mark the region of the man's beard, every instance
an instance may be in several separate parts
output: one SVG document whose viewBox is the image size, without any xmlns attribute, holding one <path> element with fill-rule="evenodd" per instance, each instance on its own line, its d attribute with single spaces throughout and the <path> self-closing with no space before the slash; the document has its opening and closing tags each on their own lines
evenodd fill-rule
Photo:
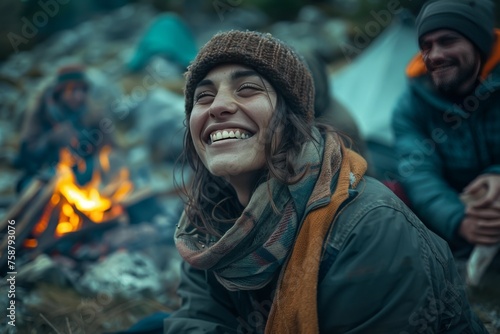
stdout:
<svg viewBox="0 0 500 334">
<path fill-rule="evenodd" d="M 431 75 L 434 84 L 438 91 L 445 95 L 450 96 L 459 95 L 459 92 L 462 87 L 462 85 L 472 77 L 476 75 L 476 60 L 472 59 L 471 61 L 466 63 L 461 66 L 455 63 L 453 65 L 458 70 L 456 76 L 449 78 L 435 78 Z M 469 92 L 460 92 L 461 94 L 466 94 Z M 472 90 L 474 86 L 470 86 L 470 90 Z"/>
</svg>

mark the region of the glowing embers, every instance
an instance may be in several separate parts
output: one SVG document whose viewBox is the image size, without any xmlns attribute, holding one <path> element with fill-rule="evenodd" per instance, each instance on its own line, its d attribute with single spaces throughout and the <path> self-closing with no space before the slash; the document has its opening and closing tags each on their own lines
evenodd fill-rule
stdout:
<svg viewBox="0 0 500 334">
<path fill-rule="evenodd" d="M 68 149 L 61 149 L 60 154 L 60 160 L 56 167 L 55 184 L 54 190 L 49 200 L 45 206 L 42 215 L 32 231 L 32 238 L 25 239 L 24 246 L 30 248 L 37 248 L 39 237 L 48 233 L 52 234 L 52 237 L 58 238 L 70 232 L 74 232 L 84 228 L 89 225 L 112 221 L 123 214 L 124 210 L 120 202 L 132 192 L 133 186 L 129 178 L 129 172 L 126 168 L 122 168 L 111 177 L 109 157 L 111 153 L 111 148 L 106 146 L 101 149 L 96 165 L 93 169 L 90 181 L 81 186 L 78 182 L 74 170 L 84 173 L 87 167 L 84 160 L 71 154 Z"/>
</svg>

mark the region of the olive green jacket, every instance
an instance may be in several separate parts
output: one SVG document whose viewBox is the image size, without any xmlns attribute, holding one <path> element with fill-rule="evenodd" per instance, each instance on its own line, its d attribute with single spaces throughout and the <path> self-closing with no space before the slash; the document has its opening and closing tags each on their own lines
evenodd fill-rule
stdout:
<svg viewBox="0 0 500 334">
<path fill-rule="evenodd" d="M 486 329 L 472 312 L 466 297 L 462 281 L 457 272 L 452 255 L 446 243 L 423 225 L 409 209 L 385 187 L 371 177 L 366 177 L 356 189 L 350 190 L 350 197 L 342 206 L 326 239 L 320 268 L 318 288 L 318 317 L 320 333 L 398 333 L 487 333 Z M 164 333 L 263 333 L 271 306 L 275 282 L 258 291 L 229 291 L 219 284 L 212 272 L 194 269 L 185 262 L 182 269 L 182 279 L 178 292 L 182 299 L 182 307 L 165 320 Z M 329 199 L 319 199 L 316 207 L 327 204 Z M 292 327 L 290 333 L 296 333 Z"/>
</svg>

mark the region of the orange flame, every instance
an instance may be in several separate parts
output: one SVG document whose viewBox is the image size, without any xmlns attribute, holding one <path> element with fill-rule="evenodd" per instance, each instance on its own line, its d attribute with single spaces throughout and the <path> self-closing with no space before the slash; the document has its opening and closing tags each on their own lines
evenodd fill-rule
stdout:
<svg viewBox="0 0 500 334">
<path fill-rule="evenodd" d="M 59 216 L 55 234 L 58 237 L 81 228 L 84 221 L 85 216 L 94 223 L 99 223 L 121 214 L 123 210 L 118 202 L 129 194 L 133 190 L 133 186 L 129 179 L 128 169 L 122 168 L 106 187 L 113 190 L 103 194 L 101 189 L 102 185 L 101 171 L 97 167 L 93 172 L 91 180 L 81 187 L 77 182 L 72 167 L 76 165 L 79 170 L 86 168 L 83 160 L 75 158 L 67 148 L 60 150 L 60 160 L 56 168 L 58 180 L 53 194 L 33 232 L 34 237 L 41 235 L 47 228 L 52 215 L 55 208 L 59 208 Z M 99 153 L 99 161 L 101 169 L 105 172 L 110 170 L 109 155 L 112 149 L 108 146 L 104 146 Z M 28 247 L 36 247 L 36 240 L 24 243 Z"/>
</svg>

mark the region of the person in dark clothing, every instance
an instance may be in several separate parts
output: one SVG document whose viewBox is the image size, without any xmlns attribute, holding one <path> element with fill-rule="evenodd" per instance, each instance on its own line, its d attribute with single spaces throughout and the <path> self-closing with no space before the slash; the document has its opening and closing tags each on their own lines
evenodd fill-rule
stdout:
<svg viewBox="0 0 500 334">
<path fill-rule="evenodd" d="M 230 31 L 215 35 L 201 50 L 186 72 L 185 103 L 187 129 L 184 144 L 186 161 L 193 170 L 193 179 L 186 191 L 186 206 L 175 233 L 176 247 L 184 260 L 178 293 L 182 299 L 182 306 L 164 321 L 164 333 L 413 333 L 419 332 L 486 333 L 484 326 L 472 312 L 447 243 L 426 228 L 392 192 L 375 179 L 365 175 L 367 161 L 346 146 L 333 129 L 314 120 L 314 86 L 312 77 L 303 60 L 289 46 L 268 34 L 249 31 Z"/>
<path fill-rule="evenodd" d="M 328 70 L 325 62 L 320 56 L 313 52 L 301 52 L 304 58 L 313 78 L 315 88 L 314 105 L 314 113 L 315 119 L 331 126 L 340 133 L 346 136 L 346 139 L 353 150 L 360 154 L 364 158 L 368 160 L 366 145 L 361 135 L 355 120 L 348 109 L 336 99 L 332 95 L 330 81 L 328 74 Z"/>
<path fill-rule="evenodd" d="M 396 149 L 400 157 L 399 169 L 400 179 L 412 208 L 425 224 L 450 243 L 457 256 L 469 254 L 475 244 L 492 245 L 500 242 L 500 30 L 494 28 L 494 6 L 491 0 L 439 0 L 426 3 L 417 18 L 416 23 L 420 51 L 408 65 L 407 72 L 409 84 L 393 115 L 393 127 L 396 139 Z"/>
<path fill-rule="evenodd" d="M 25 171 L 17 185 L 17 192 L 21 191 L 37 173 L 48 168 L 53 169 L 59 160 L 60 149 L 68 148 L 74 156 L 83 159 L 89 163 L 84 172 L 80 171 L 75 174 L 82 184 L 89 180 L 92 172 L 92 160 L 88 158 L 93 156 L 104 144 L 112 144 L 108 134 L 102 132 L 98 126 L 103 117 L 102 111 L 96 107 L 90 107 L 89 97 L 90 81 L 86 76 L 85 69 L 79 65 L 68 65 L 60 68 L 55 79 L 42 91 L 35 104 L 27 113 L 24 118 L 20 138 L 20 148 L 17 156 L 14 161 L 14 166 Z"/>
</svg>

